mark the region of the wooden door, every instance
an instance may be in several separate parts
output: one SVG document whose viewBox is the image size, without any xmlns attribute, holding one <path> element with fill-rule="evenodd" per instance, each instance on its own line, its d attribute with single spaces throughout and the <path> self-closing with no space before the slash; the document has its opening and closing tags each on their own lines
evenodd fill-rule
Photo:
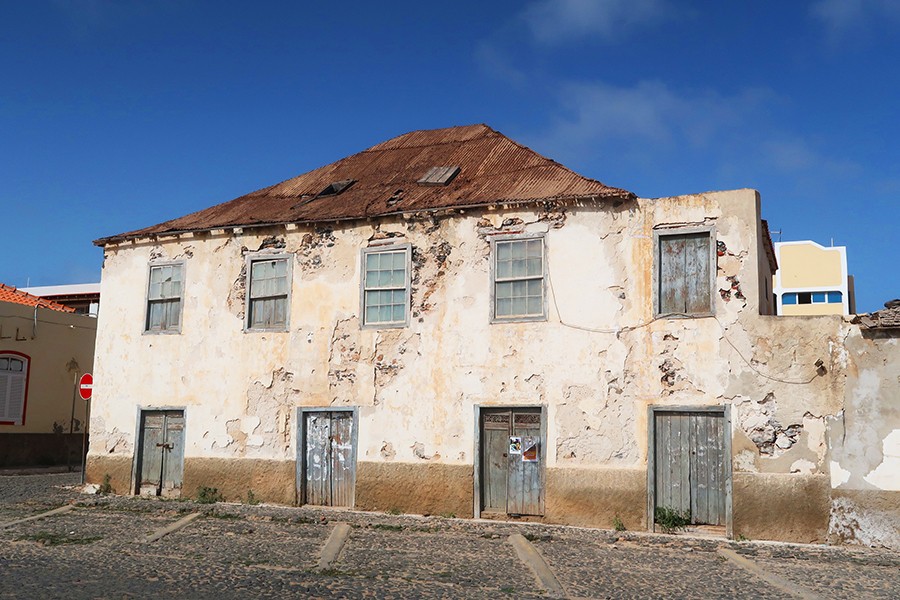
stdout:
<svg viewBox="0 0 900 600">
<path fill-rule="evenodd" d="M 179 497 L 182 489 L 184 452 L 184 411 L 142 411 L 140 431 L 139 460 L 137 493 L 144 495 Z"/>
<path fill-rule="evenodd" d="M 665 507 L 690 515 L 692 524 L 726 525 L 726 462 L 724 417 L 724 413 L 706 412 L 673 411 L 656 413 L 654 426 L 655 508 Z"/>
<path fill-rule="evenodd" d="M 544 459 L 541 444 L 541 409 L 486 409 L 481 412 L 481 495 L 482 511 L 490 513 L 503 513 L 513 515 L 543 515 L 543 475 Z"/>
<path fill-rule="evenodd" d="M 355 469 L 355 453 L 353 445 L 353 413 L 349 411 L 318 411 L 305 413 L 302 426 L 305 427 L 302 438 L 304 442 L 302 461 L 303 469 L 301 476 L 303 482 L 302 497 L 304 503 L 309 504 L 329 506 L 352 506 L 354 499 Z"/>
</svg>

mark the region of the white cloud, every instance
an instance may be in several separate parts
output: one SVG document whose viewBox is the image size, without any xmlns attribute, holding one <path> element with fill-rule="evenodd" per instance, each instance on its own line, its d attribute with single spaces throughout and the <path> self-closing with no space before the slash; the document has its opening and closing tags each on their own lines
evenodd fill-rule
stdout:
<svg viewBox="0 0 900 600">
<path fill-rule="evenodd" d="M 781 135 L 761 142 L 760 147 L 764 154 L 767 163 L 772 167 L 784 172 L 799 172 L 813 170 L 825 171 L 834 176 L 848 176 L 858 174 L 861 170 L 861 165 L 848 160 L 832 158 L 816 148 L 813 143 L 800 137 L 793 137 Z"/>
<path fill-rule="evenodd" d="M 810 6 L 810 14 L 822 24 L 832 42 L 837 41 L 853 31 L 858 31 L 875 24 L 882 19 L 896 20 L 900 19 L 900 3 L 895 0 L 819 0 Z"/>
<path fill-rule="evenodd" d="M 549 129 L 539 136 L 545 146 L 561 150 L 567 147 L 613 144 L 618 147 L 633 145 L 686 145 L 700 148 L 715 143 L 724 132 L 740 128 L 747 115 L 757 112 L 759 106 L 773 95 L 766 90 L 750 89 L 733 96 L 725 96 L 713 91 L 677 91 L 658 81 L 645 81 L 632 86 L 616 86 L 603 83 L 563 85 L 560 90 L 561 113 L 552 123 Z"/>
<path fill-rule="evenodd" d="M 533 35 L 539 42 L 553 44 L 577 38 L 596 36 L 606 41 L 616 40 L 639 25 L 648 25 L 656 23 L 665 18 L 670 11 L 666 0 L 541 0 L 527 8 L 522 15 Z"/>
</svg>

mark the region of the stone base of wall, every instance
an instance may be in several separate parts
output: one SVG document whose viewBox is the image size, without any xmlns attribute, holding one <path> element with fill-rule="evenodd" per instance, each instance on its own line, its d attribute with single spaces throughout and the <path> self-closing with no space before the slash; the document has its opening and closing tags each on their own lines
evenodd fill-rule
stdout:
<svg viewBox="0 0 900 600">
<path fill-rule="evenodd" d="M 247 499 L 248 492 L 252 490 L 254 497 L 260 501 L 289 505 L 296 504 L 296 462 L 286 461 L 255 459 L 201 458 L 185 458 L 182 497 L 196 498 L 200 487 L 216 488 L 227 501 L 241 502 Z"/>
<path fill-rule="evenodd" d="M 745 537 L 749 539 L 810 543 L 824 543 L 827 538 L 831 502 L 829 477 L 824 475 L 733 473 L 733 521 L 735 538 Z"/>
<path fill-rule="evenodd" d="M 83 441 L 82 434 L 26 433 L 1 433 L 0 438 L 0 467 L 25 467 L 38 466 L 81 465 Z"/>
<path fill-rule="evenodd" d="M 829 519 L 832 515 L 832 539 L 893 547 L 900 539 L 896 525 L 900 520 L 900 492 L 856 491 L 837 490 L 834 517 L 829 479 L 824 475 L 735 473 L 733 492 L 734 535 L 755 539 L 811 543 L 821 543 L 829 539 Z M 473 466 L 465 465 L 358 462 L 355 507 L 360 510 L 395 511 L 414 514 L 449 515 L 466 518 L 473 517 L 474 483 Z M 646 471 L 642 469 L 605 469 L 551 468 L 546 471 L 545 508 L 544 522 L 611 529 L 617 516 L 630 531 L 646 531 Z M 216 488 L 229 501 L 245 501 L 250 490 L 259 501 L 290 505 L 296 502 L 296 465 L 294 461 L 214 458 L 186 458 L 182 497 L 196 498 L 199 487 Z M 132 456 L 108 455 L 88 455 L 87 481 L 100 484 L 108 473 L 115 493 L 132 494 Z"/>
<path fill-rule="evenodd" d="M 612 529 L 617 516 L 628 530 L 646 531 L 647 480 L 646 469 L 599 469 L 551 468 L 546 471 L 545 522 Z"/>
<path fill-rule="evenodd" d="M 900 551 L 900 491 L 835 489 L 830 492 L 832 496 L 831 515 L 828 539 L 829 543 L 852 543 L 875 547 L 884 547 Z"/>
<path fill-rule="evenodd" d="M 356 508 L 360 510 L 387 511 L 397 510 L 404 513 L 439 515 L 452 515 L 469 518 L 473 517 L 473 467 L 469 465 L 390 463 L 359 462 L 357 466 L 356 493 Z"/>
<path fill-rule="evenodd" d="M 133 493 L 132 485 L 132 455 L 92 455 L 88 453 L 85 478 L 87 483 L 102 485 L 106 476 L 109 475 L 109 482 L 114 493 L 125 495 Z"/>
</svg>

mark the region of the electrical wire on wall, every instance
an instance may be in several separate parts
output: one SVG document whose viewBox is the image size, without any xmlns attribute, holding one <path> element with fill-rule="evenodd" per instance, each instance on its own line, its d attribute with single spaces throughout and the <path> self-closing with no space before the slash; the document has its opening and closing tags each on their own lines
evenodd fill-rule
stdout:
<svg viewBox="0 0 900 600">
<path fill-rule="evenodd" d="M 810 383 L 818 377 L 818 371 L 808 379 L 795 381 L 778 378 L 761 371 L 749 360 L 742 353 L 726 334 L 728 328 L 714 315 L 701 316 L 682 313 L 669 313 L 635 325 L 615 328 L 594 328 L 567 322 L 563 317 L 559 308 L 552 280 L 548 272 L 546 277 L 550 291 L 551 299 L 561 325 L 569 328 L 592 333 L 614 334 L 618 337 L 620 333 L 637 330 L 648 326 L 657 321 L 667 320 L 671 317 L 675 316 L 693 320 L 699 320 L 712 318 L 720 327 L 723 339 L 728 343 L 747 366 L 761 377 L 781 383 L 793 385 L 805 385 Z"/>
</svg>

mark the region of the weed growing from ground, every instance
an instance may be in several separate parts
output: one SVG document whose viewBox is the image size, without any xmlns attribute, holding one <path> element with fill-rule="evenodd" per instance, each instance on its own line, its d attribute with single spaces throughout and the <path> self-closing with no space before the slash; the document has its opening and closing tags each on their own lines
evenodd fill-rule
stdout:
<svg viewBox="0 0 900 600">
<path fill-rule="evenodd" d="M 111 477 L 109 473 L 104 474 L 102 482 L 98 488 L 97 493 L 102 495 L 106 495 L 114 493 L 114 490 L 111 485 Z"/>
<path fill-rule="evenodd" d="M 657 507 L 655 510 L 655 523 L 660 526 L 663 532 L 670 534 L 674 533 L 678 530 L 682 530 L 691 524 L 691 515 L 689 509 L 682 512 L 666 507 Z"/>
<path fill-rule="evenodd" d="M 219 502 L 223 502 L 224 498 L 217 488 L 202 486 L 198 488 L 196 503 L 201 504 L 213 504 Z"/>
</svg>

